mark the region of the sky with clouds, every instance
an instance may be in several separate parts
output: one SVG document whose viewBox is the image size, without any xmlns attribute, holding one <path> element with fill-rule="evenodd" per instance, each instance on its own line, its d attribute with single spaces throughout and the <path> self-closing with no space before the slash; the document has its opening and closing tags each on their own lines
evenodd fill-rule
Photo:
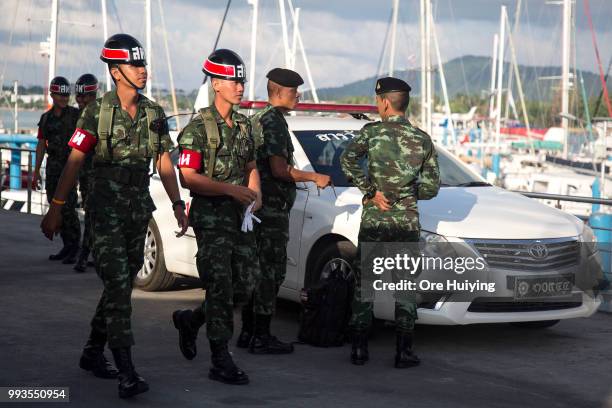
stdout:
<svg viewBox="0 0 612 408">
<path fill-rule="evenodd" d="M 376 74 L 391 11 L 392 0 L 293 0 L 293 5 L 300 8 L 299 25 L 316 87 L 336 86 Z M 50 0 L 1 0 L 0 7 L 0 75 L 4 72 L 5 84 L 16 79 L 27 85 L 43 85 L 47 80 L 47 60 L 39 54 L 40 44 L 49 34 Z M 187 90 L 197 88 L 202 80 L 201 65 L 204 58 L 211 52 L 226 4 L 226 0 L 162 0 L 176 87 Z M 493 34 L 499 30 L 500 5 L 507 4 L 510 18 L 514 20 L 518 0 L 434 0 L 434 14 L 443 61 L 463 55 L 492 55 Z M 57 72 L 73 81 L 82 73 L 91 72 L 103 79 L 105 67 L 98 58 L 103 39 L 100 0 L 60 0 L 60 21 Z M 515 40 L 520 63 L 535 65 L 561 65 L 561 7 L 548 0 L 522 0 L 522 8 Z M 265 92 L 265 72 L 284 63 L 278 0 L 259 0 L 259 27 L 255 82 L 257 96 Z M 397 35 L 396 69 L 418 68 L 420 64 L 419 25 L 419 0 L 400 0 L 399 23 Z M 251 7 L 246 0 L 233 0 L 218 47 L 236 50 L 250 64 Z M 107 0 L 109 15 L 109 33 L 127 32 L 144 41 L 144 0 Z M 612 0 L 589 0 L 604 70 L 612 54 Z M 584 9 L 584 0 L 576 0 L 575 61 L 578 68 L 596 71 L 595 55 Z M 152 79 L 155 87 L 167 87 L 169 83 L 163 43 L 158 0 L 153 0 L 153 26 Z M 304 74 L 304 64 L 299 58 L 295 69 Z"/>
</svg>

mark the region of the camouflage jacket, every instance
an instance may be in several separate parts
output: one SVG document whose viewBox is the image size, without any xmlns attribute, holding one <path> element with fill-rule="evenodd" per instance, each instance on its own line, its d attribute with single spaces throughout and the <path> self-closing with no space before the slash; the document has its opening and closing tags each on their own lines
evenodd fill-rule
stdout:
<svg viewBox="0 0 612 408">
<path fill-rule="evenodd" d="M 166 116 L 160 106 L 148 99 L 143 95 L 139 95 L 137 113 L 133 120 L 128 113 L 122 109 L 115 90 L 113 89 L 111 102 L 115 106 L 111 130 L 110 142 L 111 152 L 108 160 L 103 159 L 100 153 L 102 148 L 108 148 L 98 143 L 98 127 L 102 98 L 99 98 L 85 107 L 77 124 L 75 135 L 79 132 L 86 133 L 88 137 L 95 137 L 95 148 L 84 153 L 93 153 L 93 186 L 92 195 L 93 208 L 100 207 L 106 209 L 110 206 L 143 213 L 152 212 L 155 208 L 146 185 L 138 186 L 122 184 L 102 176 L 98 178 L 96 175 L 108 168 L 125 169 L 131 173 L 145 174 L 149 172 L 152 157 L 158 153 L 149 149 L 149 129 L 145 108 L 157 108 L 160 119 Z M 167 131 L 159 134 L 159 153 L 171 151 L 173 144 Z"/>
<path fill-rule="evenodd" d="M 296 192 L 296 183 L 277 179 L 272 174 L 269 160 L 270 156 L 279 156 L 285 158 L 288 165 L 293 165 L 293 155 L 294 149 L 286 120 L 280 110 L 268 104 L 264 109 L 256 113 L 250 118 L 253 130 L 253 138 L 255 143 L 257 166 L 260 173 L 263 205 L 276 208 L 290 210 L 295 200 Z"/>
<path fill-rule="evenodd" d="M 414 126 L 403 116 L 392 116 L 385 121 L 370 123 L 364 126 L 357 137 L 352 140 L 341 156 L 342 169 L 346 175 L 364 194 L 372 195 L 377 191 L 382 192 L 391 203 L 392 210 L 383 214 L 371 203 L 365 204 L 362 218 L 373 217 L 380 219 L 390 217 L 396 219 L 407 228 L 415 230 L 419 228 L 418 217 L 417 200 L 431 199 L 437 195 L 440 182 L 436 151 L 429 135 Z M 359 163 L 363 157 L 367 157 L 367 175 L 362 169 Z"/>
<path fill-rule="evenodd" d="M 70 153 L 70 149 L 67 144 L 75 129 L 80 112 L 74 107 L 68 106 L 62 110 L 60 117 L 55 116 L 52 109 L 46 112 L 42 115 L 38 124 L 38 139 L 42 142 L 46 143 L 46 149 L 48 156 L 46 167 L 46 174 L 56 176 L 60 175 Z"/>
<path fill-rule="evenodd" d="M 212 179 L 216 181 L 238 185 L 245 185 L 245 168 L 248 163 L 255 160 L 254 151 L 254 145 L 251 133 L 251 127 L 247 117 L 233 110 L 231 117 L 233 128 L 228 126 L 213 104 L 207 109 L 214 115 L 219 131 L 220 143 L 216 151 Z M 239 231 L 241 225 L 244 208 L 236 201 L 229 197 L 221 196 L 203 196 L 192 193 L 193 198 L 189 212 L 190 223 L 194 228 Z M 200 163 L 192 163 L 190 167 L 197 168 L 200 173 L 206 175 L 209 159 L 206 130 L 201 115 L 197 114 L 182 131 L 178 138 L 180 152 L 179 167 L 182 167 L 182 160 L 185 152 L 196 153 L 190 157 L 197 157 Z"/>
</svg>

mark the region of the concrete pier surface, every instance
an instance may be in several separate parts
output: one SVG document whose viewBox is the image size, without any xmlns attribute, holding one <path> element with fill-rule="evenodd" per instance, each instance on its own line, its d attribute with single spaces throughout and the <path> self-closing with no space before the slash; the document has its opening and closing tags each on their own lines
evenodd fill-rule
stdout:
<svg viewBox="0 0 612 408">
<path fill-rule="evenodd" d="M 231 386 L 209 380 L 210 355 L 204 329 L 198 339 L 198 356 L 192 361 L 185 360 L 178 349 L 177 332 L 170 321 L 174 309 L 195 307 L 202 298 L 202 291 L 193 280 L 183 279 L 173 291 L 151 293 L 135 290 L 133 294 L 133 326 L 136 342 L 133 352 L 136 369 L 150 383 L 150 391 L 127 401 L 118 399 L 116 381 L 98 379 L 78 367 L 79 356 L 89 331 L 89 323 L 103 286 L 91 267 L 83 274 L 74 273 L 72 266 L 46 260 L 59 248 L 59 242 L 49 242 L 40 232 L 40 217 L 0 209 L 0 387 L 45 386 L 70 387 L 70 403 L 20 403 L 7 406 L 150 407 L 437 407 L 612 407 L 612 314 L 598 313 L 587 319 L 566 320 L 549 329 L 525 329 L 508 325 L 436 326 L 417 326 L 416 351 L 422 360 L 422 366 L 403 370 L 393 368 L 395 340 L 393 328 L 379 322 L 370 343 L 370 362 L 360 368 L 349 363 L 350 346 L 326 349 L 297 344 L 295 354 L 280 356 L 255 356 L 231 346 L 236 363 L 250 375 L 251 383 L 245 386 Z M 295 340 L 298 328 L 299 305 L 279 301 L 278 313 L 273 322 L 273 332 L 283 340 Z M 239 314 L 236 310 L 235 338 L 239 329 Z"/>
</svg>

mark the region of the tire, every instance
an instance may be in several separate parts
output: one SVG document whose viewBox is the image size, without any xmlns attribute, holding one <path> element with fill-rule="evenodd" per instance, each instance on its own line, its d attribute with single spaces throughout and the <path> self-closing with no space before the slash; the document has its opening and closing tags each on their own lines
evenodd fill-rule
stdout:
<svg viewBox="0 0 612 408">
<path fill-rule="evenodd" d="M 162 240 L 155 220 L 152 218 L 149 224 L 146 235 L 144 251 L 144 263 L 134 280 L 134 286 L 145 291 L 157 291 L 166 290 L 172 287 L 175 282 L 176 276 L 168 271 L 165 264 Z"/>
<path fill-rule="evenodd" d="M 342 274 L 345 278 L 353 277 L 351 265 L 357 253 L 356 247 L 350 241 L 338 241 L 330 243 L 320 254 L 312 254 L 318 258 L 314 263 L 312 268 L 307 275 L 306 281 L 304 283 L 304 287 L 308 288 L 313 286 L 322 280 L 326 279 L 333 270 L 337 271 L 339 267 Z"/>
<path fill-rule="evenodd" d="M 537 329 L 548 328 L 553 326 L 560 322 L 560 320 L 545 320 L 541 321 L 537 321 L 519 322 L 514 322 L 510 324 L 514 326 L 516 327 L 532 329 Z"/>
</svg>

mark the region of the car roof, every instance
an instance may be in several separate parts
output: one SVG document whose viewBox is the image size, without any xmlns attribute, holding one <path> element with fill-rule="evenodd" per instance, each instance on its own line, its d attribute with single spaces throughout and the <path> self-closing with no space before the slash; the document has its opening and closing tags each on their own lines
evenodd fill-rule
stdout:
<svg viewBox="0 0 612 408">
<path fill-rule="evenodd" d="M 299 131 L 312 130 L 316 131 L 321 130 L 359 130 L 366 124 L 370 121 L 356 119 L 350 116 L 343 117 L 327 116 L 298 116 L 285 116 L 290 130 L 295 131 Z"/>
</svg>

